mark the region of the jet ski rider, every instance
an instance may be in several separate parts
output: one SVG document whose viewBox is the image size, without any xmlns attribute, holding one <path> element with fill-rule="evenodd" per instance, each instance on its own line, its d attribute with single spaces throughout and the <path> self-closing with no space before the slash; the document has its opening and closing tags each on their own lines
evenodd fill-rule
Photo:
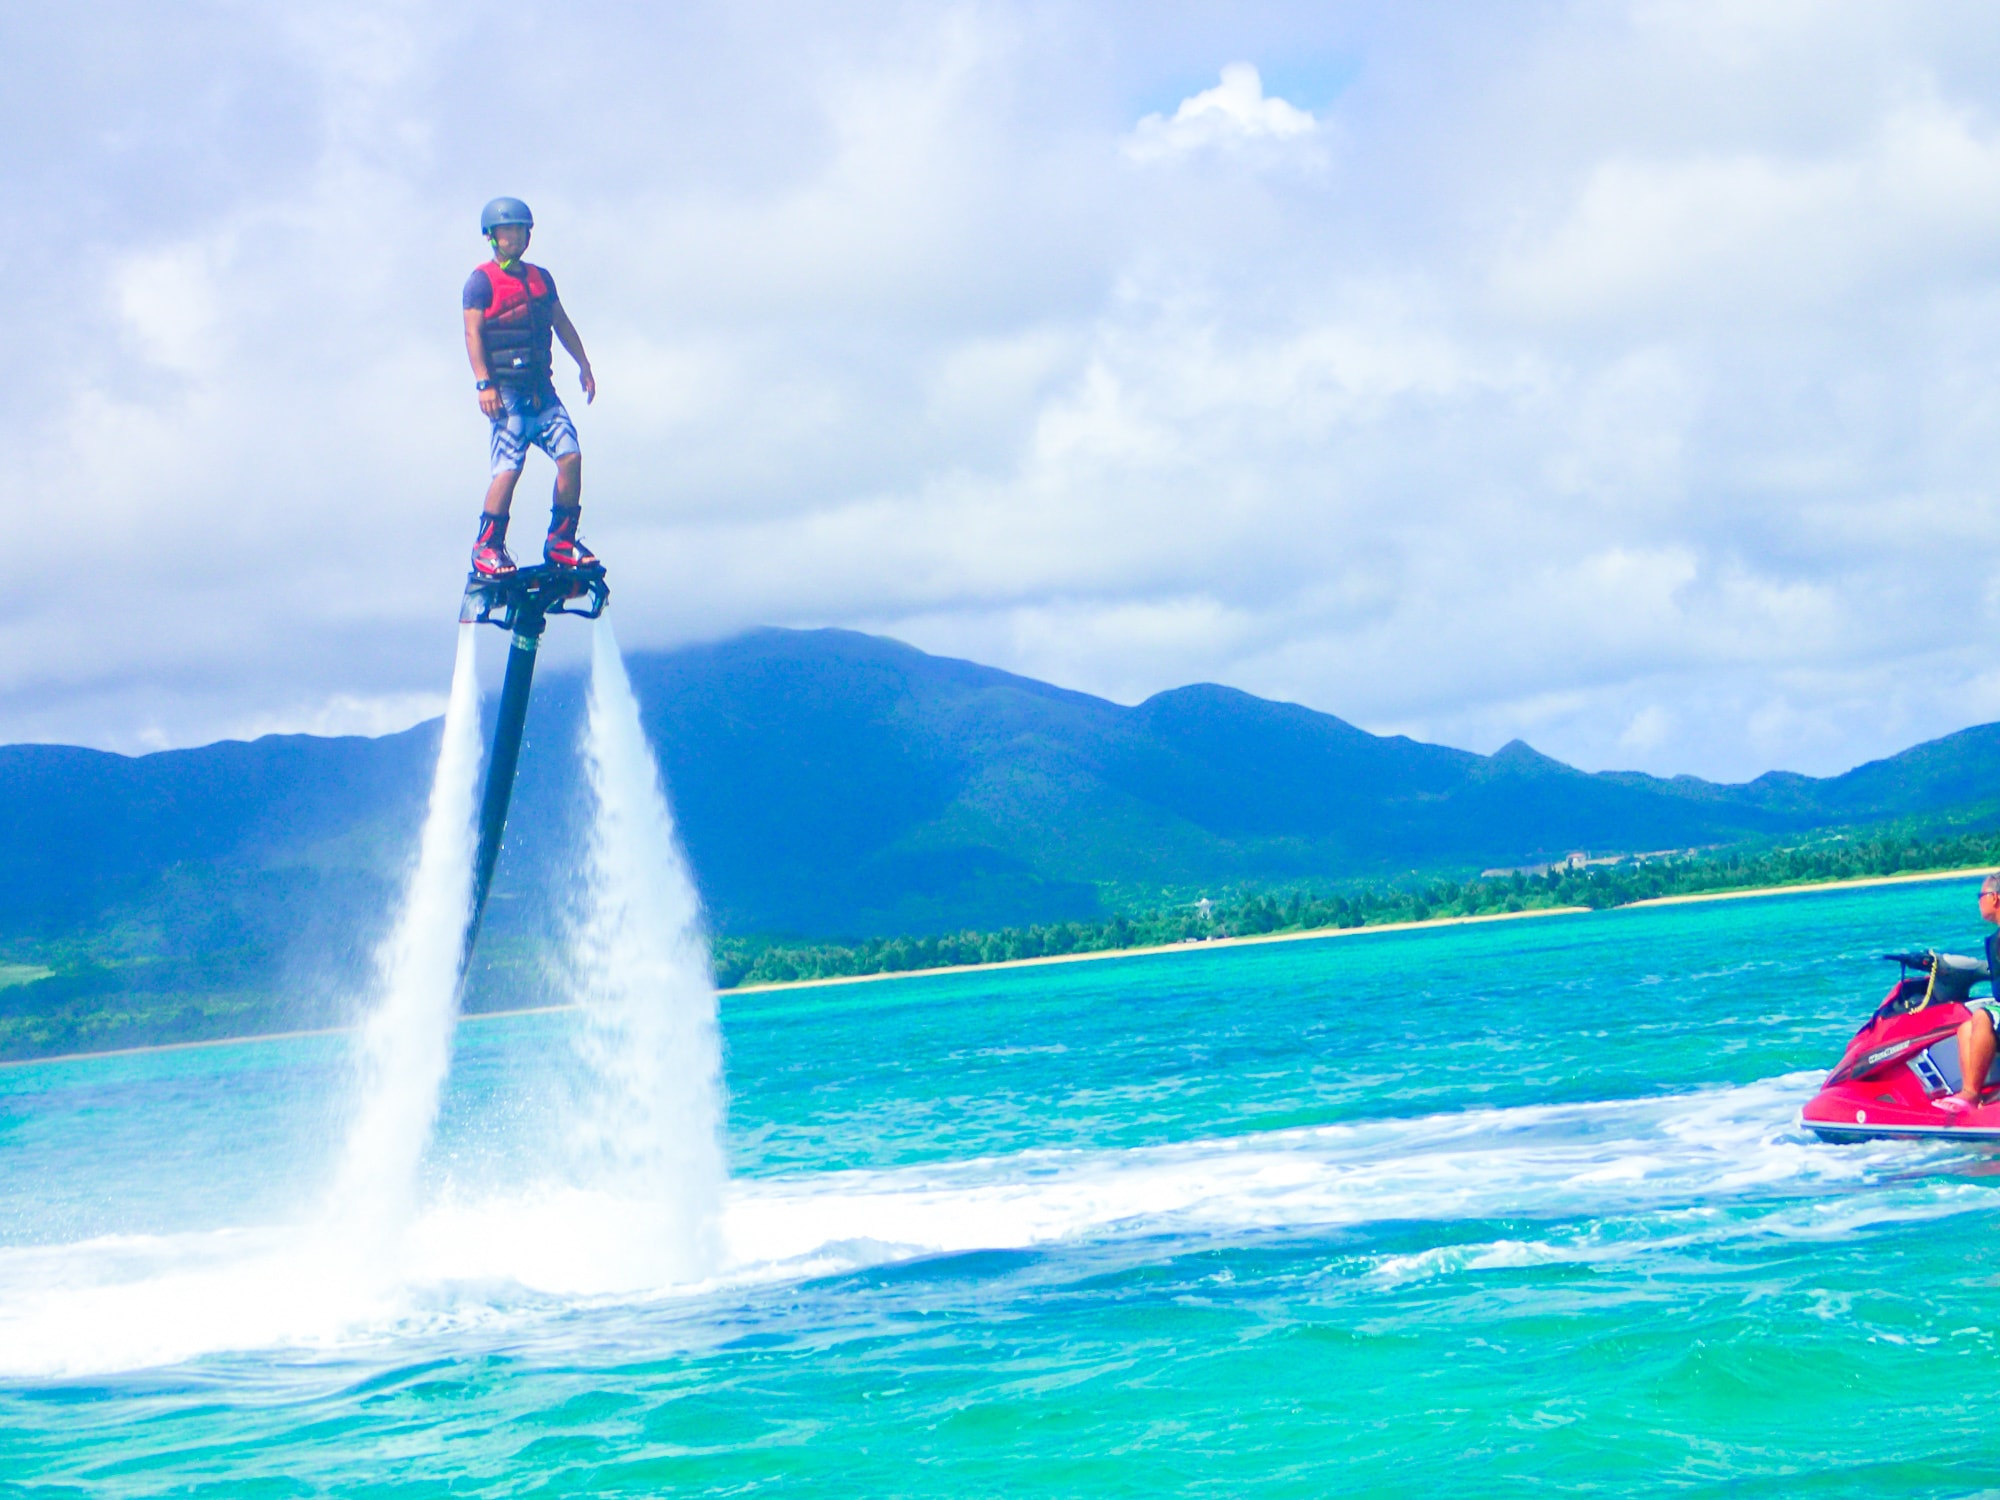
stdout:
<svg viewBox="0 0 2000 1500">
<path fill-rule="evenodd" d="M 1959 1093 L 1938 1099 L 1939 1107 L 1957 1114 L 1978 1105 L 1996 1052 L 1996 1017 L 2000 1015 L 2000 931 L 1985 939 L 1988 968 L 1996 986 L 1996 998 L 1967 1001 L 1970 1015 L 1957 1031 L 1957 1044 L 1962 1083 Z M 1988 922 L 2000 927 L 2000 871 L 1984 878 L 1978 897 L 1980 915 Z"/>
<path fill-rule="evenodd" d="M 583 345 L 546 269 L 523 261 L 534 221 L 528 206 L 517 198 L 499 197 L 485 205 L 480 222 L 494 258 L 473 271 L 462 292 L 465 340 L 481 411 L 491 422 L 491 475 L 471 561 L 475 574 L 498 578 L 516 571 L 505 542 L 512 499 L 530 445 L 540 447 L 555 461 L 557 472 L 544 562 L 563 567 L 587 567 L 597 560 L 579 540 L 581 454 L 573 421 L 553 388 L 552 335 L 577 362 L 586 403 L 593 402 L 597 383 Z"/>
</svg>

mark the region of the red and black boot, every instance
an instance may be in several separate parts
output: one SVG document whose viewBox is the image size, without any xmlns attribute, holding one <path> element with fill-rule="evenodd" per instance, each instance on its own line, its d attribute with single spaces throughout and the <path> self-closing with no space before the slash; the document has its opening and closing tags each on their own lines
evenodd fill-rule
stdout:
<svg viewBox="0 0 2000 1500">
<path fill-rule="evenodd" d="M 550 526 L 543 551 L 546 563 L 565 568 L 584 568 L 596 565 L 599 560 L 577 538 L 581 509 L 580 505 L 564 506 L 552 506 Z"/>
<path fill-rule="evenodd" d="M 472 570 L 478 576 L 488 578 L 504 577 L 516 572 L 516 566 L 506 547 L 506 535 L 510 516 L 482 512 L 476 542 L 471 557 Z"/>
</svg>

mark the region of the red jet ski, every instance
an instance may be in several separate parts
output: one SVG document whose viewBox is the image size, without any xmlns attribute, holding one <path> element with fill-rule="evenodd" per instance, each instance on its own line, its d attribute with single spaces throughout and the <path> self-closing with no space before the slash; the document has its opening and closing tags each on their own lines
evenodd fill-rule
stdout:
<svg viewBox="0 0 2000 1500">
<path fill-rule="evenodd" d="M 1996 1060 L 1979 1104 L 1963 1111 L 1949 1111 L 1940 1104 L 1962 1087 L 1956 1033 L 1970 1013 L 1966 1003 L 1974 983 L 1993 981 L 1988 961 L 1928 951 L 1883 955 L 1900 965 L 1898 981 L 1851 1042 L 1815 1097 L 1802 1109 L 1800 1122 L 1827 1141 L 1847 1141 L 1914 1136 L 1967 1140 L 2000 1140 L 2000 1060 Z"/>
</svg>

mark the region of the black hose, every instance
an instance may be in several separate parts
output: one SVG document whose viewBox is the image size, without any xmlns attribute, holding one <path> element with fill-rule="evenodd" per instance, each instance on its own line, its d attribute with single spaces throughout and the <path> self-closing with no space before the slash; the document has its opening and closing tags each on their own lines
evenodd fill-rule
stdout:
<svg viewBox="0 0 2000 1500">
<path fill-rule="evenodd" d="M 461 961 L 461 984 L 479 931 L 501 845 L 517 770 L 539 641 L 545 621 L 538 612 L 520 618 L 513 636 L 495 726 L 480 814 L 472 904 Z"/>
</svg>

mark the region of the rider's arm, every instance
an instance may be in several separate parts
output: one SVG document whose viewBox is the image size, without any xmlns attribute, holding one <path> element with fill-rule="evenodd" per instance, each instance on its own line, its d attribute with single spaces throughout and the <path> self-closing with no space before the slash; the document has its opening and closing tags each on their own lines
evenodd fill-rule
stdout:
<svg viewBox="0 0 2000 1500">
<path fill-rule="evenodd" d="M 486 356 L 483 337 L 484 311 L 476 306 L 463 309 L 466 346 L 475 382 L 486 382 L 484 386 L 476 391 L 481 411 L 490 418 L 495 417 L 501 409 L 501 399 L 498 391 L 490 382 L 490 372 Z"/>
<path fill-rule="evenodd" d="M 466 347 L 475 381 L 485 381 L 490 379 L 483 338 L 484 311 L 477 308 L 468 308 L 463 311 Z"/>
<path fill-rule="evenodd" d="M 578 364 L 581 385 L 586 395 L 587 404 L 594 401 L 596 387 L 593 371 L 579 334 L 562 304 L 557 300 L 552 313 L 551 324 L 557 338 Z"/>
</svg>

